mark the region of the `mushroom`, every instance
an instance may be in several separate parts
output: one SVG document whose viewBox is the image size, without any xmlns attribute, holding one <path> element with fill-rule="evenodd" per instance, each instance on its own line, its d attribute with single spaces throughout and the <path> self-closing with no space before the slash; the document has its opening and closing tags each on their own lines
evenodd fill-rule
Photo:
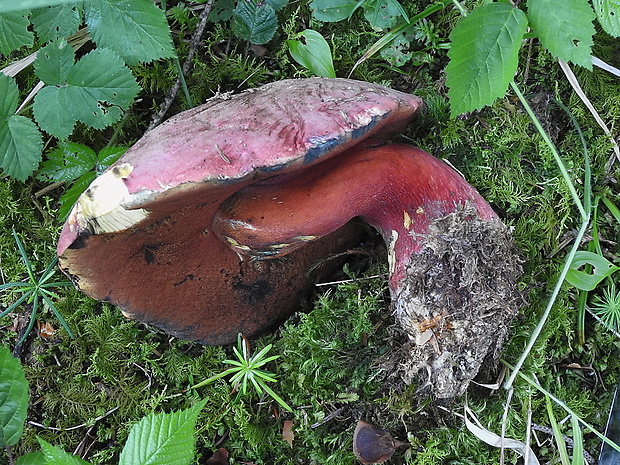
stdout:
<svg viewBox="0 0 620 465">
<path fill-rule="evenodd" d="M 62 230 L 57 249 L 61 268 L 83 292 L 92 297 L 117 305 L 126 316 L 157 326 L 174 335 L 206 344 L 218 345 L 232 343 L 240 332 L 250 337 L 271 328 L 300 307 L 299 302 L 320 274 L 329 273 L 337 262 L 324 259 L 357 244 L 359 229 L 349 225 L 283 258 L 266 261 L 244 260 L 211 232 L 211 221 L 222 202 L 237 191 L 258 180 L 312 166 L 352 146 L 365 137 L 391 134 L 405 127 L 422 105 L 420 98 L 373 84 L 350 80 L 312 78 L 280 81 L 236 95 L 218 95 L 203 105 L 179 114 L 148 133 L 124 154 L 119 161 L 98 177 L 78 200 Z"/>
<path fill-rule="evenodd" d="M 422 105 L 419 98 L 375 85 L 351 80 L 314 78 L 277 82 L 234 96 L 220 96 L 197 108 L 183 113 L 147 134 L 89 188 L 76 205 L 61 234 L 58 251 L 61 267 L 86 294 L 118 305 L 127 316 L 159 326 L 172 334 L 209 344 L 229 344 L 239 332 L 252 336 L 268 329 L 298 308 L 298 302 L 315 277 L 305 272 L 322 258 L 350 247 L 357 240 L 351 218 L 360 217 L 376 228 L 385 240 L 388 252 L 389 285 L 401 346 L 384 364 L 407 383 L 423 375 L 423 386 L 440 398 L 461 395 L 486 358 L 495 357 L 521 302 L 515 285 L 520 273 L 520 259 L 507 228 L 475 189 L 447 164 L 418 149 L 403 144 L 387 144 L 385 139 L 408 123 Z"/>
</svg>

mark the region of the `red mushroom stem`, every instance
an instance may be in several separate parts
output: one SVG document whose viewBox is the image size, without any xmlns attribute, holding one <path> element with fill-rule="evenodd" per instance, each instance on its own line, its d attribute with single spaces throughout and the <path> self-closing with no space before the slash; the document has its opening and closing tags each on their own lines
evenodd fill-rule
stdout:
<svg viewBox="0 0 620 465">
<path fill-rule="evenodd" d="M 493 317 L 485 322 L 486 314 L 511 308 L 503 299 L 514 300 L 514 275 L 519 266 L 513 260 L 506 269 L 498 263 L 496 271 L 478 268 L 493 265 L 510 242 L 508 231 L 482 196 L 446 163 L 417 148 L 398 144 L 354 147 L 336 160 L 328 160 L 293 176 L 279 176 L 246 187 L 224 202 L 214 217 L 213 231 L 241 255 L 255 258 L 268 258 L 281 256 L 331 232 L 355 217 L 361 217 L 380 232 L 388 246 L 389 285 L 397 319 L 411 340 L 426 356 L 409 357 L 417 361 L 410 371 L 414 372 L 426 367 L 430 384 L 441 398 L 460 394 L 467 384 L 456 382 L 471 379 L 477 372 L 489 348 L 499 343 L 507 330 L 504 316 L 502 325 L 494 328 Z M 488 291 L 480 281 L 498 273 L 503 278 L 510 274 L 509 284 L 498 283 L 497 289 L 491 289 L 490 301 L 476 309 L 469 308 L 478 305 L 476 292 Z M 478 342 L 480 337 L 488 338 L 483 348 L 462 346 L 466 332 Z"/>
<path fill-rule="evenodd" d="M 360 217 L 380 232 L 390 251 L 390 286 L 394 291 L 407 274 L 406 270 L 411 256 L 420 252 L 425 244 L 430 224 L 435 220 L 470 206 L 474 207 L 479 218 L 485 220 L 498 217 L 481 195 L 456 172 L 444 162 L 417 148 L 399 144 L 390 144 L 362 149 L 356 148 L 336 159 L 331 159 L 294 176 L 290 183 L 288 177 L 276 177 L 250 186 L 238 192 L 222 205 L 214 218 L 213 231 L 239 253 L 257 258 L 270 258 L 284 255 L 317 238 L 322 237 L 342 226 L 354 217 Z"/>
</svg>

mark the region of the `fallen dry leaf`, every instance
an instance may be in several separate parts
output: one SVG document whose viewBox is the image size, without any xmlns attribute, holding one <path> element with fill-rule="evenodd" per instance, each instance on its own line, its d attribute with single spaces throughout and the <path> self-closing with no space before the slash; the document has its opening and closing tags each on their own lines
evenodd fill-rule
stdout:
<svg viewBox="0 0 620 465">
<path fill-rule="evenodd" d="M 282 433 L 282 439 L 287 442 L 290 446 L 291 447 L 293 447 L 294 434 L 293 430 L 294 422 L 291 420 L 286 420 L 284 423 Z"/>
<path fill-rule="evenodd" d="M 52 324 L 48 322 L 45 322 L 37 321 L 37 329 L 38 335 L 42 338 L 48 338 L 53 337 L 56 331 L 56 330 Z"/>
<path fill-rule="evenodd" d="M 388 431 L 382 429 L 363 421 L 358 421 L 354 434 L 353 445 L 353 450 L 356 457 L 362 464 L 367 465 L 378 463 L 382 463 L 390 459 L 393 454 L 398 447 L 409 445 L 408 443 L 394 440 Z"/>
</svg>

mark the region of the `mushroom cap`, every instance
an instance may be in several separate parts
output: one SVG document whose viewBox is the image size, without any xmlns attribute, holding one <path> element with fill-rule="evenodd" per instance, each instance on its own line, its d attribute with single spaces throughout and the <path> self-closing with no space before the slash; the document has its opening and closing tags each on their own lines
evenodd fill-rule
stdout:
<svg viewBox="0 0 620 465">
<path fill-rule="evenodd" d="M 148 133 L 124 154 L 119 161 L 94 181 L 78 201 L 62 230 L 57 250 L 61 267 L 79 288 L 91 297 L 117 305 L 127 316 L 158 326 L 175 335 L 208 344 L 225 344 L 233 342 L 239 332 L 251 336 L 271 327 L 296 309 L 300 298 L 316 277 L 305 272 L 319 260 L 354 244 L 357 237 L 350 225 L 281 259 L 265 261 L 244 260 L 211 232 L 211 223 L 216 211 L 224 200 L 252 182 L 314 165 L 347 149 L 368 137 L 385 137 L 403 128 L 422 107 L 420 98 L 374 84 L 344 79 L 312 78 L 280 81 L 236 95 L 219 95 L 201 106 L 179 114 Z"/>
</svg>

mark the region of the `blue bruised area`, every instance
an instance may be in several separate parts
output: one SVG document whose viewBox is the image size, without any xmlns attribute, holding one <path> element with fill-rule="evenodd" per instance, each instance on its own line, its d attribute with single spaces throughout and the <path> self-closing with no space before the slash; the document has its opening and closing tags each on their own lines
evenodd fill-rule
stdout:
<svg viewBox="0 0 620 465">
<path fill-rule="evenodd" d="M 388 117 L 391 112 L 389 111 L 381 115 L 377 115 L 372 118 L 369 124 L 356 128 L 349 132 L 346 132 L 338 137 L 327 139 L 316 137 L 309 138 L 309 142 L 314 146 L 309 148 L 304 158 L 304 164 L 309 164 L 322 157 L 326 154 L 334 150 L 339 146 L 351 140 L 357 140 L 362 138 L 377 125 L 377 123 Z"/>
</svg>

